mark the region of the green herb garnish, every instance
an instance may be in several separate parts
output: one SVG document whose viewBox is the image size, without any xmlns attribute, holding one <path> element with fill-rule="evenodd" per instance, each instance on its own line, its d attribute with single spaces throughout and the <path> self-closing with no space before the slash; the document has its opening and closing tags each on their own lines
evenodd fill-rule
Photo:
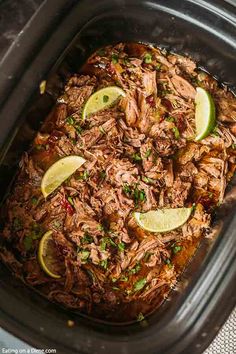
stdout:
<svg viewBox="0 0 236 354">
<path fill-rule="evenodd" d="M 66 118 L 66 122 L 70 125 L 74 125 L 75 121 L 76 120 L 72 117 L 74 116 L 70 116 Z"/>
<path fill-rule="evenodd" d="M 139 322 L 143 320 L 144 320 L 145 317 L 144 316 L 141 312 L 137 315 L 137 321 Z"/>
<path fill-rule="evenodd" d="M 91 252 L 87 250 L 83 250 L 79 252 L 79 254 L 81 261 L 86 262 L 89 257 L 90 253 Z"/>
<path fill-rule="evenodd" d="M 150 147 L 146 152 L 144 156 L 146 157 L 144 158 L 148 158 L 151 154 L 152 153 L 152 149 Z"/>
<path fill-rule="evenodd" d="M 114 53 L 113 52 L 111 58 L 112 56 L 112 63 L 114 64 L 118 63 L 118 55 Z"/>
<path fill-rule="evenodd" d="M 123 275 L 122 277 L 121 275 L 120 281 L 125 282 L 129 281 L 128 280 L 128 277 Z"/>
<path fill-rule="evenodd" d="M 135 281 L 134 287 L 134 291 L 136 292 L 141 290 L 145 286 L 147 282 L 146 278 L 143 278 L 141 279 L 136 282 Z"/>
<path fill-rule="evenodd" d="M 130 194 L 132 191 L 131 187 L 127 184 L 126 183 L 123 187 L 123 190 L 125 194 Z"/>
<path fill-rule="evenodd" d="M 106 133 L 103 127 L 101 126 L 100 125 L 99 129 L 102 134 L 105 134 Z"/>
<path fill-rule="evenodd" d="M 106 172 L 104 171 L 100 171 L 100 173 L 99 174 L 101 179 L 105 179 L 106 175 Z"/>
<path fill-rule="evenodd" d="M 125 250 L 125 244 L 122 242 L 121 241 L 118 245 L 118 248 L 121 252 Z"/>
<path fill-rule="evenodd" d="M 27 236 L 25 236 L 23 242 L 25 250 L 28 251 L 32 248 L 32 244 L 33 242 L 31 237 Z"/>
<path fill-rule="evenodd" d="M 172 128 L 176 139 L 179 139 L 180 137 L 180 135 L 179 131 L 177 127 L 174 127 Z"/>
<path fill-rule="evenodd" d="M 86 244 L 90 243 L 89 244 L 93 242 L 93 237 L 88 233 L 86 231 L 82 239 L 81 240 L 82 244 Z"/>
<path fill-rule="evenodd" d="M 140 154 L 136 153 L 132 155 L 132 157 L 133 161 L 137 162 L 142 160 L 142 158 Z"/>
<path fill-rule="evenodd" d="M 69 196 L 67 199 L 71 206 L 74 206 L 73 198 Z"/>
<path fill-rule="evenodd" d="M 107 240 L 106 238 L 102 238 L 102 241 L 100 247 L 102 251 L 105 251 L 106 250 Z"/>
<path fill-rule="evenodd" d="M 23 225 L 21 220 L 17 217 L 16 216 L 13 220 L 12 227 L 13 225 L 13 230 L 15 231 L 19 231 L 23 229 Z"/>
<path fill-rule="evenodd" d="M 57 229 L 58 229 L 62 226 L 61 222 L 57 221 L 56 219 L 54 222 L 53 220 L 53 226 Z"/>
<path fill-rule="evenodd" d="M 153 183 L 156 181 L 154 179 L 144 176 L 142 176 L 142 178 L 143 182 L 148 183 Z"/>
<path fill-rule="evenodd" d="M 144 61 L 146 64 L 150 64 L 152 61 L 152 55 L 150 53 L 146 53 L 144 57 Z"/>
<path fill-rule="evenodd" d="M 108 260 L 106 259 L 107 260 L 102 260 L 100 263 L 101 267 L 104 267 L 102 268 L 107 269 L 108 265 Z"/>
<path fill-rule="evenodd" d="M 34 197 L 31 198 L 31 202 L 33 205 L 37 205 L 38 201 L 38 198 Z"/>
<path fill-rule="evenodd" d="M 129 271 L 130 274 L 136 274 L 140 271 L 141 267 L 140 263 L 138 262 L 135 267 L 130 270 Z"/>
<path fill-rule="evenodd" d="M 171 116 L 169 116 L 165 118 L 166 121 L 171 122 L 175 122 L 175 118 Z"/>
<path fill-rule="evenodd" d="M 182 246 L 177 245 L 172 248 L 174 254 L 176 254 L 182 250 Z"/>
<path fill-rule="evenodd" d="M 170 268 L 174 267 L 173 266 L 173 265 L 170 260 L 171 259 L 166 259 L 165 262 L 168 266 Z"/>
</svg>

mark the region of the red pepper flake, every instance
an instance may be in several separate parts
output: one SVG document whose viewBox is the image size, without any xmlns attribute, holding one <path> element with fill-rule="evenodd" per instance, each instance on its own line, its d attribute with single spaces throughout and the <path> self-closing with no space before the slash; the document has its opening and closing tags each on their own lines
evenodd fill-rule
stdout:
<svg viewBox="0 0 236 354">
<path fill-rule="evenodd" d="M 155 105 L 155 100 L 153 95 L 149 95 L 151 96 L 146 97 L 146 101 L 151 107 L 155 107 L 156 103 Z"/>
<path fill-rule="evenodd" d="M 182 114 L 178 114 L 175 120 L 176 125 L 180 132 L 183 132 L 187 127 L 185 119 L 183 115 Z"/>
<path fill-rule="evenodd" d="M 173 109 L 172 105 L 170 101 L 171 100 L 169 100 L 165 98 L 163 98 L 162 101 L 161 101 L 164 106 L 168 111 L 169 112 L 171 112 Z"/>
<path fill-rule="evenodd" d="M 70 203 L 65 199 L 62 199 L 61 202 L 61 204 L 66 211 L 71 215 L 73 214 L 74 210 Z"/>
</svg>

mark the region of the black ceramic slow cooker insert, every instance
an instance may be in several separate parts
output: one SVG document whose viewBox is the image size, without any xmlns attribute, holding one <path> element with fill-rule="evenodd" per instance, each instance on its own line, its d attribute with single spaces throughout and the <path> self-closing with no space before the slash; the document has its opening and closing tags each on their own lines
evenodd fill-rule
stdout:
<svg viewBox="0 0 236 354">
<path fill-rule="evenodd" d="M 52 106 L 60 90 L 64 67 L 69 68 L 71 72 L 76 72 L 90 54 L 99 47 L 108 44 L 128 41 L 150 43 L 184 55 L 189 55 L 221 82 L 230 86 L 232 90 L 236 90 L 236 8 L 231 1 L 209 0 L 96 0 L 45 0 L 17 38 L 0 63 L 0 172 L 1 197 L 2 199 L 17 168 L 17 164 L 23 150 L 27 149 L 42 121 Z M 236 239 L 235 234 L 236 222 L 235 181 L 227 192 L 226 201 L 221 207 L 215 220 L 215 238 L 205 239 L 181 278 L 177 289 L 171 293 L 170 297 L 146 322 L 127 325 L 112 325 L 70 312 L 48 301 L 13 277 L 4 265 L 0 264 L 0 326 L 34 346 L 40 348 L 56 348 L 58 353 L 122 353 L 133 354 L 202 353 L 212 340 L 236 303 Z M 47 80 L 51 86 L 51 93 L 39 97 L 38 88 L 41 80 Z M 68 318 L 76 323 L 72 329 L 67 326 Z"/>
</svg>

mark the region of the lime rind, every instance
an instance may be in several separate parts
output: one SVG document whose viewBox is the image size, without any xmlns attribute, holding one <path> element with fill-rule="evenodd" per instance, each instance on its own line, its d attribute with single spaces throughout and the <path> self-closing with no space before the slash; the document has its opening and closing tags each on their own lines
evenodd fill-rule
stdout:
<svg viewBox="0 0 236 354">
<path fill-rule="evenodd" d="M 90 115 L 104 109 L 108 108 L 114 104 L 120 97 L 124 97 L 126 95 L 125 93 L 120 87 L 116 86 L 108 86 L 97 91 L 90 96 L 85 105 L 82 114 L 82 118 L 83 120 Z"/>
<path fill-rule="evenodd" d="M 145 213 L 135 212 L 134 217 L 139 226 L 145 230 L 151 232 L 159 233 L 171 231 L 181 226 L 186 223 L 190 216 L 192 211 L 192 207 L 190 208 L 163 209 L 152 210 Z"/>
<path fill-rule="evenodd" d="M 48 241 L 52 234 L 52 231 L 47 231 L 43 236 L 40 241 L 38 251 L 38 259 L 41 266 L 41 267 L 46 274 L 55 279 L 57 279 L 61 278 L 61 276 L 57 274 L 56 274 L 49 270 L 44 260 L 45 255 L 46 257 L 45 251 L 47 248 L 46 246 Z"/>
<path fill-rule="evenodd" d="M 41 184 L 41 191 L 45 198 L 48 196 L 55 190 L 68 178 L 80 167 L 83 165 L 86 160 L 83 158 L 79 156 L 73 155 L 72 155 L 62 158 L 49 167 L 49 168 L 45 173 L 42 179 Z"/>
<path fill-rule="evenodd" d="M 215 126 L 216 122 L 216 114 L 215 105 L 212 97 L 209 92 L 208 92 L 204 89 L 198 86 L 196 90 L 197 92 L 195 99 L 195 106 L 196 104 L 195 114 L 196 134 L 195 141 L 199 141 L 205 138 L 211 133 Z"/>
</svg>

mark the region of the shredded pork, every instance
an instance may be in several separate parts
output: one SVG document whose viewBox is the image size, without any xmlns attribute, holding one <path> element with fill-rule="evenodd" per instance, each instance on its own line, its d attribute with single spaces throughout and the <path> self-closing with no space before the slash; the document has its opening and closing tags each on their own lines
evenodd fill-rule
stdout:
<svg viewBox="0 0 236 354">
<path fill-rule="evenodd" d="M 134 318 L 141 312 L 148 314 L 156 303 L 161 303 L 175 283 L 179 274 L 187 262 L 189 244 L 196 246 L 199 239 L 205 235 L 210 226 L 212 210 L 223 201 L 227 184 L 234 173 L 235 165 L 235 142 L 236 100 L 226 88 L 221 89 L 215 80 L 206 74 L 200 75 L 193 61 L 182 56 L 164 53 L 159 49 L 137 44 L 121 44 L 104 48 L 90 57 L 82 73 L 72 76 L 66 84 L 64 91 L 46 122 L 45 127 L 36 137 L 30 151 L 24 154 L 20 163 L 20 168 L 15 185 L 4 207 L 4 228 L 1 235 L 4 243 L 1 253 L 1 259 L 12 268 L 13 272 L 43 293 L 50 299 L 73 309 L 77 309 L 95 316 L 109 319 Z M 148 233 L 138 227 L 133 217 L 134 210 L 144 212 L 158 208 L 190 207 L 194 209 L 188 222 L 176 230 L 162 234 Z M 196 144 L 193 139 L 195 129 L 194 114 L 194 99 L 197 85 L 206 88 L 214 98 L 217 109 L 217 125 L 211 135 Z M 83 166 L 45 200 L 40 192 L 40 184 L 44 173 L 53 162 L 67 155 L 81 155 L 87 160 Z M 84 104 L 94 91 L 109 85 L 118 85 L 126 92 L 126 96 L 107 109 L 95 113 L 83 120 L 81 116 Z M 62 276 L 58 279 L 50 278 L 40 267 L 37 257 L 37 250 L 42 234 L 51 229 L 60 266 L 57 270 Z M 180 254 L 184 251 L 187 256 L 181 260 Z"/>
</svg>

